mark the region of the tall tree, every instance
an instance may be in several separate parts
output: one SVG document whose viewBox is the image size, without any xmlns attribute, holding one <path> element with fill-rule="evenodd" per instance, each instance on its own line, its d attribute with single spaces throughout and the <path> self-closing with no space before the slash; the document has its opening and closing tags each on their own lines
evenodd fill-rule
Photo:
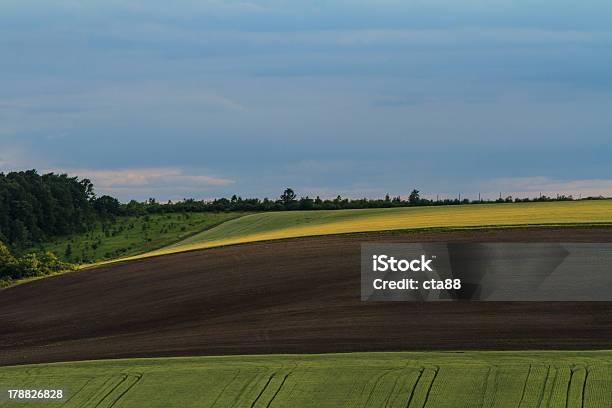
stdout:
<svg viewBox="0 0 612 408">
<path fill-rule="evenodd" d="M 420 190 L 413 189 L 409 196 L 409 203 L 414 204 L 419 204 L 421 200 L 420 198 L 419 191 Z"/>
<path fill-rule="evenodd" d="M 281 202 L 286 205 L 290 204 L 295 201 L 296 197 L 296 195 L 292 188 L 286 188 L 280 198 Z"/>
</svg>

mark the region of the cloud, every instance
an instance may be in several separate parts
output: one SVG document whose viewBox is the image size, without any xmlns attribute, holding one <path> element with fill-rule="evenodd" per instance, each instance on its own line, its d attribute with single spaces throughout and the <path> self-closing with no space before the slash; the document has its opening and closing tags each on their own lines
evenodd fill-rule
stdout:
<svg viewBox="0 0 612 408">
<path fill-rule="evenodd" d="M 485 189 L 495 189 L 502 192 L 503 195 L 512 195 L 516 197 L 536 196 L 540 194 L 551 196 L 562 195 L 572 195 L 575 197 L 599 196 L 612 197 L 612 179 L 589 179 L 567 180 L 557 180 L 542 176 L 535 176 L 531 177 L 524 177 L 502 178 L 493 180 L 484 184 Z"/>
<path fill-rule="evenodd" d="M 480 27 L 476 28 L 418 28 L 354 29 L 338 28 L 321 30 L 305 29 L 294 29 L 286 31 L 221 28 L 212 29 L 199 26 L 175 26 L 159 23 L 146 22 L 127 25 L 114 24 L 105 31 L 96 33 L 96 42 L 87 46 L 96 48 L 98 52 L 121 51 L 125 57 L 133 52 L 158 54 L 165 57 L 203 58 L 210 62 L 212 57 L 243 57 L 286 55 L 302 55 L 306 52 L 322 52 L 333 55 L 341 51 L 379 53 L 383 50 L 417 50 L 426 51 L 434 47 L 454 52 L 472 50 L 481 52 L 487 49 L 497 50 L 501 47 L 524 47 L 543 48 L 577 46 L 606 46 L 612 38 L 612 30 L 577 30 Z M 65 42 L 63 38 L 32 36 L 28 41 L 43 41 L 52 43 Z M 22 38 L 15 35 L 15 41 Z M 83 48 L 82 51 L 92 50 Z"/>
<path fill-rule="evenodd" d="M 126 84 L 122 86 L 99 86 L 75 91 L 34 93 L 29 95 L 0 98 L 0 137 L 36 137 L 41 134 L 46 138 L 56 139 L 76 134 L 86 134 L 89 129 L 97 129 L 106 125 L 127 126 L 138 124 L 150 126 L 154 123 L 161 125 L 172 123 L 175 127 L 204 122 L 203 116 L 228 115 L 242 113 L 247 109 L 238 101 L 196 85 L 189 87 L 185 85 L 174 86 L 144 82 Z"/>
<path fill-rule="evenodd" d="M 77 175 L 81 178 L 87 178 L 92 181 L 98 194 L 115 194 L 124 199 L 154 197 L 162 199 L 183 197 L 187 193 L 205 191 L 212 187 L 223 187 L 231 185 L 236 181 L 226 178 L 203 174 L 190 174 L 181 169 L 175 168 L 165 168 L 118 169 L 104 169 L 100 170 L 86 169 L 49 169 L 44 172 L 66 173 L 72 175 Z M 160 197 L 161 193 L 166 197 Z"/>
<path fill-rule="evenodd" d="M 31 164 L 33 163 L 32 156 L 30 156 L 28 160 L 28 155 L 22 149 L 12 146 L 8 146 L 4 144 L 0 144 L 0 172 L 8 172 L 13 171 L 18 168 L 22 169 L 35 167 Z"/>
</svg>

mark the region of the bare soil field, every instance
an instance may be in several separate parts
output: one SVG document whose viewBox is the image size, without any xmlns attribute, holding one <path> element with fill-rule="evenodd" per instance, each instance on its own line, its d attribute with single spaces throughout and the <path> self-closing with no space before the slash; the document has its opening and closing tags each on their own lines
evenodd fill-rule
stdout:
<svg viewBox="0 0 612 408">
<path fill-rule="evenodd" d="M 569 227 L 565 228 L 526 228 L 479 230 L 375 233 L 314 237 L 255 243 L 173 254 L 108 265 L 29 282 L 0 291 L 0 365 L 113 358 L 236 354 L 435 350 L 612 349 L 612 302 L 554 303 L 479 302 L 435 303 L 386 302 L 372 303 L 360 302 L 360 243 L 366 242 L 612 242 L 612 229 L 601 227 Z"/>
</svg>

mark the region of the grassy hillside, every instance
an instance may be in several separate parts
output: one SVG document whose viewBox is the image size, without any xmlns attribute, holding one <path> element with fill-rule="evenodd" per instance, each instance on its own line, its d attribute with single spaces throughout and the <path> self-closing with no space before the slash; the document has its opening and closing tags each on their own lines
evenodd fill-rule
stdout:
<svg viewBox="0 0 612 408">
<path fill-rule="evenodd" d="M 217 407 L 423 407 L 434 408 L 438 407 L 469 408 L 482 406 L 491 407 L 575 407 L 606 408 L 612 406 L 612 352 L 477 352 L 455 353 L 368 353 L 317 355 L 234 356 L 100 361 L 7 367 L 0 367 L 0 381 L 3 394 L 12 388 L 45 389 L 62 389 L 66 396 L 64 402 L 44 403 L 44 406 L 87 407 Z M 41 405 L 40 400 L 28 403 L 15 401 L 2 406 L 36 407 Z M 6 401 L 6 395 L 1 395 L 0 402 Z"/>
<path fill-rule="evenodd" d="M 257 241 L 306 236 L 374 231 L 452 227 L 456 228 L 509 226 L 612 223 L 612 200 L 593 201 L 518 203 L 427 207 L 417 207 L 381 209 L 275 212 L 254 214 L 224 223 L 203 233 L 197 234 L 172 246 L 146 255 L 164 254 L 186 250 Z"/>
<path fill-rule="evenodd" d="M 171 244 L 184 238 L 231 219 L 244 215 L 244 213 L 206 213 L 174 213 L 155 215 L 124 217 L 118 217 L 115 222 L 98 223 L 91 232 L 58 238 L 38 246 L 42 249 L 52 251 L 65 261 L 77 263 L 86 263 L 138 254 L 154 250 Z"/>
</svg>

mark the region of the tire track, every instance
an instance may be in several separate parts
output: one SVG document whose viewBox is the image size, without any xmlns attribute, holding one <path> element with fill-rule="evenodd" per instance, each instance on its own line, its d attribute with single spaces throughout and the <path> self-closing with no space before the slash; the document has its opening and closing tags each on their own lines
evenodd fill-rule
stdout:
<svg viewBox="0 0 612 408">
<path fill-rule="evenodd" d="M 285 383 L 287 379 L 292 373 L 293 372 L 290 372 L 286 374 L 280 384 L 280 385 L 277 390 L 276 390 L 266 406 L 266 408 L 269 408 L 274 400 L 280 392 Z"/>
<path fill-rule="evenodd" d="M 524 382 L 520 399 L 518 403 L 517 408 L 521 408 L 522 404 L 524 400 L 528 382 L 531 375 L 532 369 L 532 364 L 529 364 L 528 372 Z"/>
<path fill-rule="evenodd" d="M 440 367 L 436 366 L 428 367 L 423 369 L 423 375 L 420 376 L 419 381 L 415 385 L 415 396 L 410 403 L 409 408 L 425 408 L 427 404 L 433 385 L 437 377 Z M 419 401 L 420 398 L 423 401 Z"/>
<path fill-rule="evenodd" d="M 107 407 L 110 408 L 114 407 L 117 402 L 122 398 L 140 382 L 144 374 L 140 373 L 133 375 L 129 375 L 129 377 L 134 377 L 125 390 L 119 394 L 115 400 Z"/>
</svg>

